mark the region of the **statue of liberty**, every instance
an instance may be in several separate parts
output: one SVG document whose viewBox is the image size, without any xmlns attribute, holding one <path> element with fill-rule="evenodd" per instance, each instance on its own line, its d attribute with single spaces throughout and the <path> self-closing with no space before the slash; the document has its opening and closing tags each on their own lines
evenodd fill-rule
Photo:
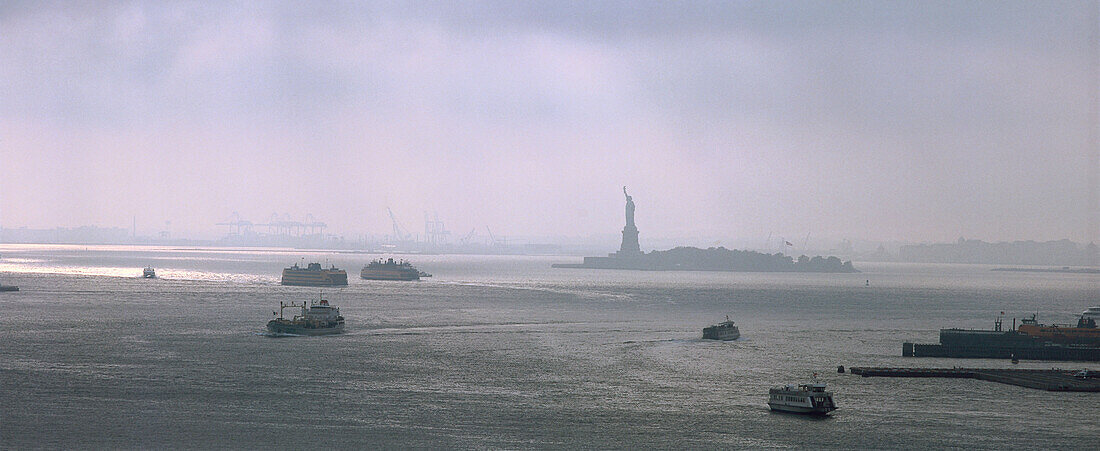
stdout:
<svg viewBox="0 0 1100 451">
<path fill-rule="evenodd" d="M 634 221 L 635 205 L 631 197 L 627 192 L 625 185 L 623 191 L 626 198 L 626 205 L 625 209 L 626 217 L 626 224 L 623 230 L 623 238 L 619 252 L 616 254 L 621 257 L 629 257 L 641 254 L 638 238 L 639 233 Z"/>
<path fill-rule="evenodd" d="M 623 187 L 623 191 L 626 198 L 626 228 L 636 228 L 634 219 L 635 205 L 632 200 L 632 197 L 627 193 L 625 185 Z"/>
</svg>

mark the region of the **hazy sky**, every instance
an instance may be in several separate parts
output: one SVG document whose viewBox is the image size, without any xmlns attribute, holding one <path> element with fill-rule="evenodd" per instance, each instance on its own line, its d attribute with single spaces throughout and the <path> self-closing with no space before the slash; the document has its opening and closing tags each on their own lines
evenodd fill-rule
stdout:
<svg viewBox="0 0 1100 451">
<path fill-rule="evenodd" d="M 617 232 L 623 226 L 623 184 L 633 194 L 644 248 L 647 235 L 755 239 L 775 235 L 943 241 L 963 236 L 989 240 L 1089 238 L 1090 177 L 1096 177 L 1090 108 L 1097 100 L 1096 2 L 603 2 L 540 2 L 168 2 L 1 2 L 0 11 L 0 224 L 6 227 L 127 226 L 136 215 L 139 233 L 154 233 L 170 220 L 174 234 L 217 235 L 233 212 L 259 223 L 275 213 L 303 218 L 309 213 L 340 235 L 389 232 L 388 205 L 411 230 L 423 230 L 424 211 L 435 211 L 458 236 L 475 227 L 506 235 L 582 235 Z"/>
</svg>

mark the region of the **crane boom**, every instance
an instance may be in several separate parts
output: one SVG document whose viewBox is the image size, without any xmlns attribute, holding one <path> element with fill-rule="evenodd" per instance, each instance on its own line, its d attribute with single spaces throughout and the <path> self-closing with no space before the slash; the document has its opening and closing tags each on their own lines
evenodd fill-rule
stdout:
<svg viewBox="0 0 1100 451">
<path fill-rule="evenodd" d="M 406 237 L 395 216 L 391 209 L 387 206 L 387 211 L 391 219 L 395 240 L 400 241 L 406 241 Z"/>
</svg>

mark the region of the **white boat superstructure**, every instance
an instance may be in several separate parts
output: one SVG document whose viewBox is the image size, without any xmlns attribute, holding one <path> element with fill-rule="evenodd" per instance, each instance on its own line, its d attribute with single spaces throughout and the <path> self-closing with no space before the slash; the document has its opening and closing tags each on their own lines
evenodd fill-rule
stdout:
<svg viewBox="0 0 1100 451">
<path fill-rule="evenodd" d="M 824 415 L 836 409 L 832 393 L 825 390 L 827 384 L 814 382 L 809 384 L 802 384 L 797 386 L 789 385 L 779 388 L 773 388 L 769 390 L 769 406 L 771 410 L 794 413 Z"/>
<path fill-rule="evenodd" d="M 1095 307 L 1090 307 L 1083 312 L 1082 315 L 1083 318 L 1091 319 L 1099 323 L 1100 323 L 1100 306 L 1093 306 Z"/>
</svg>

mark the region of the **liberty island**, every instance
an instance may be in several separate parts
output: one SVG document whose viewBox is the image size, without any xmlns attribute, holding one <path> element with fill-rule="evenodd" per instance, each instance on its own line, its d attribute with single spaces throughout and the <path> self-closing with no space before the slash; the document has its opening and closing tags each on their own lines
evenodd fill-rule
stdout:
<svg viewBox="0 0 1100 451">
<path fill-rule="evenodd" d="M 562 263 L 552 264 L 552 268 L 613 269 L 662 271 L 721 271 L 744 272 L 794 272 L 849 273 L 858 272 L 852 265 L 851 261 L 842 261 L 835 256 L 794 259 L 781 253 L 768 254 L 745 250 L 727 249 L 723 247 L 713 247 L 705 249 L 693 247 L 678 247 L 664 251 L 642 252 L 639 242 L 639 231 L 635 223 L 635 203 L 624 185 L 623 190 L 626 199 L 625 212 L 626 223 L 622 231 L 622 240 L 619 251 L 610 254 L 606 257 L 584 257 L 583 263 L 578 264 Z"/>
</svg>

